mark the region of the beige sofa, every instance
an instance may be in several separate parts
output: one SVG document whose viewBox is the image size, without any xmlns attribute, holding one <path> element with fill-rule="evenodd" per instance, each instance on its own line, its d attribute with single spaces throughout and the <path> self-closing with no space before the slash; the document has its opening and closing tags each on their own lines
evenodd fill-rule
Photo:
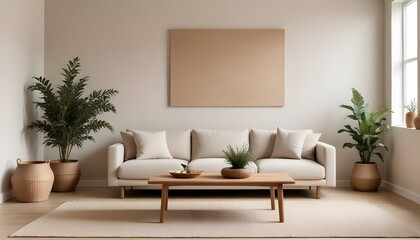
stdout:
<svg viewBox="0 0 420 240">
<path fill-rule="evenodd" d="M 304 130 L 304 140 L 302 144 L 302 131 L 290 131 L 279 129 L 275 131 L 259 130 L 237 130 L 233 131 L 213 130 L 195 130 L 159 132 L 159 136 L 154 133 L 135 131 L 121 132 L 123 143 L 117 143 L 108 147 L 108 186 L 119 186 L 121 190 L 121 198 L 124 198 L 124 187 L 148 188 L 156 189 L 161 187 L 147 184 L 149 177 L 157 173 L 166 173 L 171 170 L 182 169 L 182 164 L 188 165 L 189 169 L 220 173 L 222 168 L 227 167 L 222 150 L 226 149 L 228 145 L 241 147 L 246 144 L 251 150 L 256 161 L 247 166 L 255 172 L 286 172 L 295 179 L 296 183 L 291 187 L 316 187 L 316 195 L 319 199 L 321 186 L 336 187 L 336 159 L 335 148 L 328 144 L 317 141 L 320 135 L 316 135 L 310 130 Z M 151 135 L 152 140 L 148 139 Z"/>
</svg>

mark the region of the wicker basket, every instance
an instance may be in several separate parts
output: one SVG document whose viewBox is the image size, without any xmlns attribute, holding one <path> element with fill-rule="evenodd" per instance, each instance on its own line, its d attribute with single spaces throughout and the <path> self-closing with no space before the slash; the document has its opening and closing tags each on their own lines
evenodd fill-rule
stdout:
<svg viewBox="0 0 420 240">
<path fill-rule="evenodd" d="M 78 160 L 68 160 L 68 162 L 60 162 L 60 160 L 51 160 L 51 168 L 54 174 L 55 178 L 53 186 L 51 191 L 58 192 L 63 192 L 74 191 L 77 186 L 81 176 L 81 172 Z"/>
<path fill-rule="evenodd" d="M 19 159 L 17 159 L 17 167 L 13 174 L 11 179 L 13 190 L 15 194 L 17 201 L 22 202 L 37 202 L 47 200 L 51 191 L 54 179 L 54 175 L 50 167 L 49 161 L 22 161 Z"/>
</svg>

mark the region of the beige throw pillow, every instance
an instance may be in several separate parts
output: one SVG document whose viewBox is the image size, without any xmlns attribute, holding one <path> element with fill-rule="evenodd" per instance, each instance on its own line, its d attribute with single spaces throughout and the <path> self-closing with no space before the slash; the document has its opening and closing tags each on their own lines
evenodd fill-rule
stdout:
<svg viewBox="0 0 420 240">
<path fill-rule="evenodd" d="M 285 130 L 278 127 L 275 144 L 271 158 L 282 158 L 301 159 L 302 152 L 303 146 L 308 130 Z"/>
<path fill-rule="evenodd" d="M 250 148 L 252 152 L 254 159 L 257 159 L 270 158 L 273 152 L 276 136 L 276 131 L 274 130 L 260 130 L 252 129 L 249 135 L 250 141 Z"/>
<path fill-rule="evenodd" d="M 249 144 L 249 130 L 204 130 L 194 129 L 192 132 L 192 159 L 203 158 L 224 158 L 225 156 L 222 150 L 226 150 L 227 146 L 230 145 L 233 147 L 241 147 L 245 145 L 248 146 Z"/>
<path fill-rule="evenodd" d="M 123 141 L 124 149 L 124 160 L 133 159 L 137 158 L 136 157 L 136 145 L 133 137 L 133 133 L 131 132 L 125 132 L 121 131 L 120 133 Z"/>
<path fill-rule="evenodd" d="M 315 149 L 319 139 L 321 135 L 321 133 L 308 133 L 306 136 L 303 146 L 302 155 L 300 156 L 304 159 L 316 160 L 315 159 Z"/>
<path fill-rule="evenodd" d="M 172 157 L 167 146 L 166 131 L 154 132 L 133 131 L 133 135 L 136 146 L 137 151 L 136 158 L 139 159 L 172 159 Z"/>
</svg>

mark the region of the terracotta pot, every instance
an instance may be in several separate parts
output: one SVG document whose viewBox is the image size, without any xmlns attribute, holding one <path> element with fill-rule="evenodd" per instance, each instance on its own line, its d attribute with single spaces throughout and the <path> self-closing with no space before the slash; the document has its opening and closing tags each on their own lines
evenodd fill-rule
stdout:
<svg viewBox="0 0 420 240">
<path fill-rule="evenodd" d="M 221 175 L 226 178 L 240 179 L 245 178 L 252 176 L 253 172 L 253 170 L 251 169 L 233 169 L 230 167 L 226 167 L 228 168 L 223 168 L 221 171 Z"/>
<path fill-rule="evenodd" d="M 415 117 L 416 119 L 417 113 L 415 112 L 408 112 L 406 113 L 406 117 L 405 119 L 407 128 L 413 128 L 415 127 L 414 123 Z"/>
<path fill-rule="evenodd" d="M 369 164 L 363 163 L 358 162 L 354 164 L 353 169 L 351 174 L 350 183 L 354 190 L 361 191 L 375 191 L 380 186 L 381 180 L 380 171 L 379 173 L 378 167 L 376 163 L 367 163 Z"/>
<path fill-rule="evenodd" d="M 17 201 L 22 202 L 37 202 L 47 200 L 51 191 L 54 179 L 54 176 L 48 161 L 21 161 L 19 158 L 17 161 L 17 167 L 13 174 L 12 173 L 11 181 L 14 193 Z"/>
<path fill-rule="evenodd" d="M 420 115 L 417 115 L 414 120 L 414 125 L 416 129 L 420 130 Z"/>
<path fill-rule="evenodd" d="M 51 191 L 59 192 L 63 192 L 74 191 L 80 179 L 81 172 L 78 160 L 70 160 L 67 162 L 60 162 L 60 160 L 52 160 L 51 163 L 51 168 L 53 172 L 55 177 L 53 186 Z"/>
</svg>

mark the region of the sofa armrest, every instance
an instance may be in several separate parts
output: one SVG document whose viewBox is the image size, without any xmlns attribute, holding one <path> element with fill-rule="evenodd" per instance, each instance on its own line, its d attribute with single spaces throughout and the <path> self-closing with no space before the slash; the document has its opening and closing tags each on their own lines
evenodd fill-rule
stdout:
<svg viewBox="0 0 420 240">
<path fill-rule="evenodd" d="M 318 162 L 325 167 L 325 174 L 326 186 L 333 187 L 337 186 L 336 185 L 336 151 L 335 147 L 326 143 L 320 142 L 316 145 L 316 156 L 317 162 Z"/>
<path fill-rule="evenodd" d="M 108 147 L 108 186 L 119 186 L 118 181 L 118 167 L 123 163 L 124 159 L 124 147 L 122 143 L 117 143 Z"/>
</svg>

